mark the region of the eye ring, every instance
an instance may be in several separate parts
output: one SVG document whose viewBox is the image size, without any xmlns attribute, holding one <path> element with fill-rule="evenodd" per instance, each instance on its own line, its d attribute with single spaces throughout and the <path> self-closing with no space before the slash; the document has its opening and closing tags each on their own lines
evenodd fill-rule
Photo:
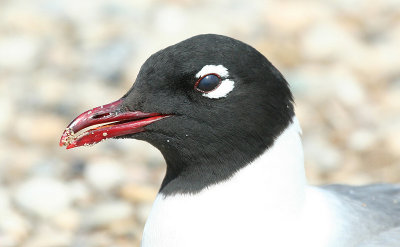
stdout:
<svg viewBox="0 0 400 247">
<path fill-rule="evenodd" d="M 221 85 L 222 81 L 222 80 L 221 76 L 215 73 L 210 73 L 205 75 L 204 75 L 197 80 L 194 86 L 194 89 L 198 91 L 203 93 L 207 93 L 211 92 L 215 90 Z M 203 90 L 199 88 L 198 89 L 199 83 L 206 77 L 211 75 L 216 76 L 218 79 L 218 83 L 215 87 L 210 90 Z"/>
</svg>

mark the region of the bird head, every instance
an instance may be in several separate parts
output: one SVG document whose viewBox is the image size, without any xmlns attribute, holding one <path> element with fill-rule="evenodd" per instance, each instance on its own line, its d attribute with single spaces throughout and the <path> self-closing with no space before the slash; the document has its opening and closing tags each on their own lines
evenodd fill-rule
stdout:
<svg viewBox="0 0 400 247">
<path fill-rule="evenodd" d="M 135 82 L 129 91 L 120 99 L 112 103 L 94 108 L 79 115 L 65 130 L 59 144 L 71 148 L 94 144 L 109 138 L 132 138 L 147 141 L 161 151 L 167 163 L 167 172 L 161 188 L 162 193 L 195 193 L 210 185 L 226 179 L 257 157 L 272 145 L 276 137 L 289 125 L 294 115 L 292 95 L 286 81 L 279 71 L 259 52 L 243 42 L 221 35 L 207 34 L 193 37 L 159 51 L 148 58 L 141 68 Z"/>
</svg>

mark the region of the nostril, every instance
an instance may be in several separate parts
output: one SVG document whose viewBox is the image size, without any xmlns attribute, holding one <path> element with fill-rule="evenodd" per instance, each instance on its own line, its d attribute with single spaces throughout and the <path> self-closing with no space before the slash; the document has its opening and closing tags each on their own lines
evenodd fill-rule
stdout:
<svg viewBox="0 0 400 247">
<path fill-rule="evenodd" d="M 92 116 L 93 119 L 97 119 L 105 117 L 111 115 L 111 113 L 97 113 Z"/>
</svg>

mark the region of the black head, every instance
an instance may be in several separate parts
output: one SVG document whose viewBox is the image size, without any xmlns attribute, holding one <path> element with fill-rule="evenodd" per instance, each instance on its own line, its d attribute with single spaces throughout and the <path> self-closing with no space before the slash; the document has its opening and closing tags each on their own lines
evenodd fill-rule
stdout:
<svg viewBox="0 0 400 247">
<path fill-rule="evenodd" d="M 208 34 L 196 36 L 164 49 L 151 56 L 143 65 L 133 86 L 124 97 L 113 103 L 92 109 L 78 116 L 66 129 L 60 143 L 70 148 L 98 142 L 104 139 L 116 137 L 141 139 L 150 143 L 161 151 L 167 163 L 167 172 L 161 188 L 162 194 L 185 193 L 196 193 L 206 187 L 229 178 L 237 171 L 251 162 L 272 145 L 275 139 L 289 124 L 294 116 L 292 96 L 286 81 L 276 68 L 258 51 L 246 44 L 234 39 L 219 35 Z M 77 138 L 73 137 L 76 132 L 99 123 L 109 123 L 89 131 Z"/>
<path fill-rule="evenodd" d="M 224 36 L 208 34 L 193 37 L 155 53 L 143 65 L 133 86 L 123 98 L 124 105 L 131 110 L 146 112 L 157 112 L 165 114 L 173 114 L 173 116 L 154 123 L 146 127 L 146 131 L 130 136 L 130 137 L 147 141 L 161 151 L 167 163 L 167 172 L 160 191 L 165 194 L 183 192 L 197 192 L 205 187 L 228 178 L 241 168 L 256 158 L 272 145 L 275 139 L 288 125 L 294 115 L 291 92 L 286 81 L 277 69 L 259 52 L 243 42 Z M 195 88 L 195 84 L 204 76 L 211 73 L 219 74 L 223 83 L 208 95 Z M 228 75 L 223 74 L 226 67 Z M 222 87 L 229 87 L 222 91 Z M 230 85 L 221 85 L 226 82 Z M 203 68 L 203 73 L 199 73 Z"/>
</svg>

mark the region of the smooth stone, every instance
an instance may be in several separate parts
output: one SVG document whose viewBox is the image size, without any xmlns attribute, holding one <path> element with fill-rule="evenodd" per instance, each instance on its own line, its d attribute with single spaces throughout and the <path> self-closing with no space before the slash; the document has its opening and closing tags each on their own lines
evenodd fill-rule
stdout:
<svg viewBox="0 0 400 247">
<path fill-rule="evenodd" d="M 33 36 L 21 35 L 10 36 L 2 37 L 0 40 L 0 54 L 2 54 L 0 57 L 0 66 L 3 70 L 22 71 L 28 70 L 33 68 L 36 64 L 35 60 L 38 58 L 39 52 L 39 46 L 37 40 L 31 37 Z"/>
<path fill-rule="evenodd" d="M 30 238 L 26 240 L 24 247 L 67 247 L 71 246 L 71 241 L 72 243 L 73 237 L 72 232 L 62 231 L 59 230 L 49 225 L 40 225 L 35 228 L 35 231 Z"/>
<path fill-rule="evenodd" d="M 129 219 L 134 216 L 134 209 L 133 205 L 127 202 L 118 200 L 117 201 L 105 202 L 96 204 L 89 212 L 87 212 L 85 223 L 89 226 L 95 228 L 99 227 L 106 226 L 114 222 L 122 220 Z"/>
<path fill-rule="evenodd" d="M 66 209 L 53 217 L 51 220 L 55 225 L 61 229 L 68 231 L 75 231 L 79 226 L 81 222 L 81 217 L 79 213 L 75 210 L 71 209 Z"/>
<path fill-rule="evenodd" d="M 52 178 L 44 177 L 32 177 L 27 180 L 18 186 L 14 198 L 18 206 L 31 213 L 44 218 L 50 217 L 56 215 L 71 206 L 72 200 L 70 194 L 69 189 L 66 184 L 58 180 Z"/>
<path fill-rule="evenodd" d="M 119 191 L 122 197 L 133 202 L 136 202 L 149 203 L 153 202 L 158 192 L 158 189 L 152 186 L 135 184 L 126 184 L 121 187 Z"/>
<path fill-rule="evenodd" d="M 11 201 L 10 196 L 8 192 L 9 191 L 3 188 L 0 188 L 0 213 L 3 212 L 8 212 L 11 208 Z"/>
<path fill-rule="evenodd" d="M 53 114 L 44 113 L 38 113 L 25 114 L 19 115 L 16 122 L 15 127 L 17 137 L 22 141 L 28 144 L 37 145 L 54 146 L 58 145 L 58 137 L 62 132 L 65 128 L 66 122 L 61 118 Z"/>
<path fill-rule="evenodd" d="M 308 136 L 308 138 L 304 138 L 304 151 L 309 165 L 312 165 L 313 169 L 316 169 L 323 173 L 331 172 L 340 167 L 342 158 L 341 153 L 336 147 L 320 137 L 314 136 Z"/>
<path fill-rule="evenodd" d="M 137 215 L 136 215 L 140 223 L 144 224 L 146 222 L 149 215 L 151 211 L 152 207 L 152 203 L 140 203 L 137 208 Z"/>
<path fill-rule="evenodd" d="M 89 161 L 89 162 L 84 173 L 85 178 L 88 183 L 96 189 L 102 191 L 107 191 L 112 189 L 119 185 L 124 181 L 125 175 L 124 167 L 118 162 L 114 160 L 108 159 L 94 159 Z"/>
<path fill-rule="evenodd" d="M 9 247 L 19 246 L 29 235 L 32 227 L 29 221 L 24 217 L 13 209 L 9 208 L 5 210 L 0 209 L 0 246 Z"/>
<path fill-rule="evenodd" d="M 86 205 L 92 203 L 93 197 L 95 197 L 92 192 L 88 186 L 84 181 L 80 180 L 76 180 L 69 182 L 67 185 L 69 189 L 72 200 L 77 203 L 80 204 Z"/>
<path fill-rule="evenodd" d="M 376 142 L 377 138 L 377 134 L 374 133 L 374 131 L 366 129 L 360 129 L 351 134 L 348 141 L 348 146 L 354 150 L 359 151 L 363 151 L 371 149 Z"/>
</svg>

